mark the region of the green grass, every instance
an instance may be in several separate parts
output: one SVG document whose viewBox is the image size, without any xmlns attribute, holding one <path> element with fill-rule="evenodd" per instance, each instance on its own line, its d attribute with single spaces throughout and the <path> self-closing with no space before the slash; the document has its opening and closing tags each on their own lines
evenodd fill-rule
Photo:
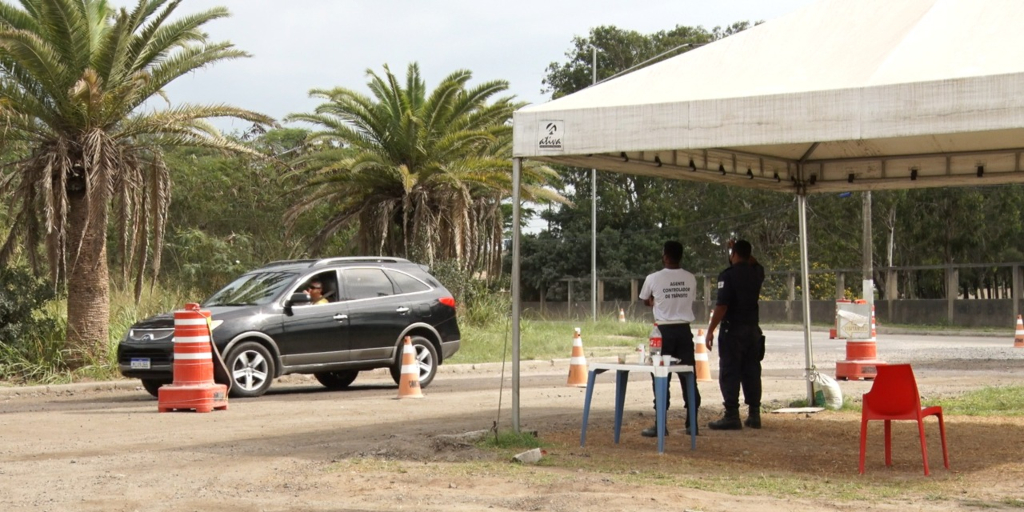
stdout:
<svg viewBox="0 0 1024 512">
<path fill-rule="evenodd" d="M 929 401 L 926 405 L 938 405 L 942 407 L 945 415 L 986 416 L 1024 416 L 1024 386 L 1003 386 L 1001 387 L 987 387 L 982 389 L 965 392 L 958 396 L 941 398 L 936 401 Z"/>
<path fill-rule="evenodd" d="M 650 327 L 648 323 L 632 322 L 622 323 L 610 320 L 576 322 L 547 320 L 520 319 L 520 360 L 544 360 L 570 357 L 574 328 L 579 326 L 586 355 L 614 355 L 620 353 L 632 353 L 638 343 L 646 343 Z M 462 333 L 462 344 L 458 353 L 448 362 L 452 364 L 494 362 L 511 359 L 511 323 L 507 320 L 483 328 L 470 325 L 460 326 Z"/>
<path fill-rule="evenodd" d="M 482 448 L 491 448 L 503 450 L 514 449 L 529 449 L 541 447 L 543 446 L 535 432 L 523 432 L 517 433 L 510 431 L 501 431 L 495 436 L 490 434 L 477 444 Z"/>
<path fill-rule="evenodd" d="M 842 407 L 835 409 L 830 409 L 828 410 L 847 411 L 853 411 L 857 412 L 861 411 L 861 405 L 848 396 L 844 396 Z M 792 400 L 788 403 L 788 407 L 808 407 L 808 402 L 806 398 Z"/>
<path fill-rule="evenodd" d="M 945 415 L 984 416 L 994 416 L 1003 417 L 1024 416 L 1024 386 L 1001 386 L 999 387 L 989 387 L 964 392 L 959 395 L 942 397 L 932 400 L 927 400 L 926 406 L 941 406 Z M 854 401 L 850 396 L 845 396 L 841 411 L 859 412 L 862 408 L 860 401 Z M 808 402 L 805 398 L 788 401 L 788 407 L 806 407 Z"/>
</svg>

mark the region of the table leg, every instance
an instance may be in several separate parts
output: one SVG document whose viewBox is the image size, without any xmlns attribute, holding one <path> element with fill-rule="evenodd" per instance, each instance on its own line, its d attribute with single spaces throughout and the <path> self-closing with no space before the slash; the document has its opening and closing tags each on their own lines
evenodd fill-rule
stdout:
<svg viewBox="0 0 1024 512">
<path fill-rule="evenodd" d="M 585 441 L 592 395 L 597 372 L 596 370 L 589 371 L 589 373 L 585 396 L 585 400 L 582 423 L 580 441 L 581 448 L 585 445 Z"/>
<path fill-rule="evenodd" d="M 686 372 L 684 375 L 686 379 L 686 384 L 688 396 L 687 404 L 688 412 L 687 416 L 690 423 L 687 427 L 689 428 L 691 435 L 691 450 L 696 450 L 697 412 L 695 408 L 695 376 L 693 372 Z"/>
<path fill-rule="evenodd" d="M 668 380 L 667 376 L 661 377 L 654 377 L 655 382 L 656 418 L 656 427 L 658 435 L 658 450 L 659 454 L 664 453 L 664 435 L 667 427 L 666 420 L 666 408 Z"/>
<path fill-rule="evenodd" d="M 619 443 L 626 392 L 628 382 L 629 370 L 618 370 L 616 373 L 616 392 L 615 407 L 614 440 L 615 445 Z"/>
</svg>

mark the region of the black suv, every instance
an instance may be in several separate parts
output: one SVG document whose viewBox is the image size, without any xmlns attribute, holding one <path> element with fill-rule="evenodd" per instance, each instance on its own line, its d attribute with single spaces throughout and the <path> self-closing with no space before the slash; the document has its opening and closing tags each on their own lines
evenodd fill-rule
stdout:
<svg viewBox="0 0 1024 512">
<path fill-rule="evenodd" d="M 440 363 L 455 354 L 461 345 L 453 295 L 422 266 L 400 258 L 374 257 L 344 257 L 315 260 L 277 261 L 243 275 L 213 295 L 201 307 L 212 312 L 213 338 L 233 378 L 231 397 L 252 397 L 264 394 L 275 377 L 294 373 L 313 374 L 322 385 L 339 390 L 350 385 L 362 369 L 389 368 L 394 382 L 399 383 L 403 340 L 409 335 L 416 352 L 421 388 L 430 384 Z M 119 371 L 126 377 L 141 379 L 145 389 L 156 397 L 160 386 L 172 382 L 174 313 L 165 313 L 133 324 L 118 346 Z M 324 300 L 314 305 L 307 291 L 312 283 L 320 283 Z"/>
</svg>

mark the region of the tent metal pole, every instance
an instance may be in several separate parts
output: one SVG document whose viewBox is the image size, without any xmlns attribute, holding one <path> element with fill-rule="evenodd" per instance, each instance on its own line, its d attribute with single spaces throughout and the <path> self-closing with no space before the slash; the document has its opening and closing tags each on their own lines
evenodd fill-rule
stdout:
<svg viewBox="0 0 1024 512">
<path fill-rule="evenodd" d="M 810 379 L 810 373 L 814 367 L 811 334 L 809 270 L 808 242 L 807 238 L 806 192 L 802 190 L 797 196 L 799 223 L 800 253 L 803 320 L 804 328 L 805 356 L 807 383 L 807 400 L 808 406 L 813 405 L 814 397 L 813 385 Z"/>
<path fill-rule="evenodd" d="M 520 233 L 521 229 L 520 222 L 520 187 L 522 158 L 513 158 L 512 181 L 512 270 L 511 282 L 512 316 L 511 322 L 512 342 L 512 428 L 516 434 L 520 433 L 520 417 L 519 413 L 520 393 L 520 324 L 521 304 Z"/>
</svg>

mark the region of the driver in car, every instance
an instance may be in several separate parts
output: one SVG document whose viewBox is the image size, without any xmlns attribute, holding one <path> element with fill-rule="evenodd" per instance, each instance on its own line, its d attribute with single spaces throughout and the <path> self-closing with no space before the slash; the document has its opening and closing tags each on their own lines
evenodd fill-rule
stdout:
<svg viewBox="0 0 1024 512">
<path fill-rule="evenodd" d="M 328 299 L 323 296 L 322 284 L 319 280 L 310 282 L 305 291 L 310 295 L 312 305 L 328 304 Z"/>
</svg>

